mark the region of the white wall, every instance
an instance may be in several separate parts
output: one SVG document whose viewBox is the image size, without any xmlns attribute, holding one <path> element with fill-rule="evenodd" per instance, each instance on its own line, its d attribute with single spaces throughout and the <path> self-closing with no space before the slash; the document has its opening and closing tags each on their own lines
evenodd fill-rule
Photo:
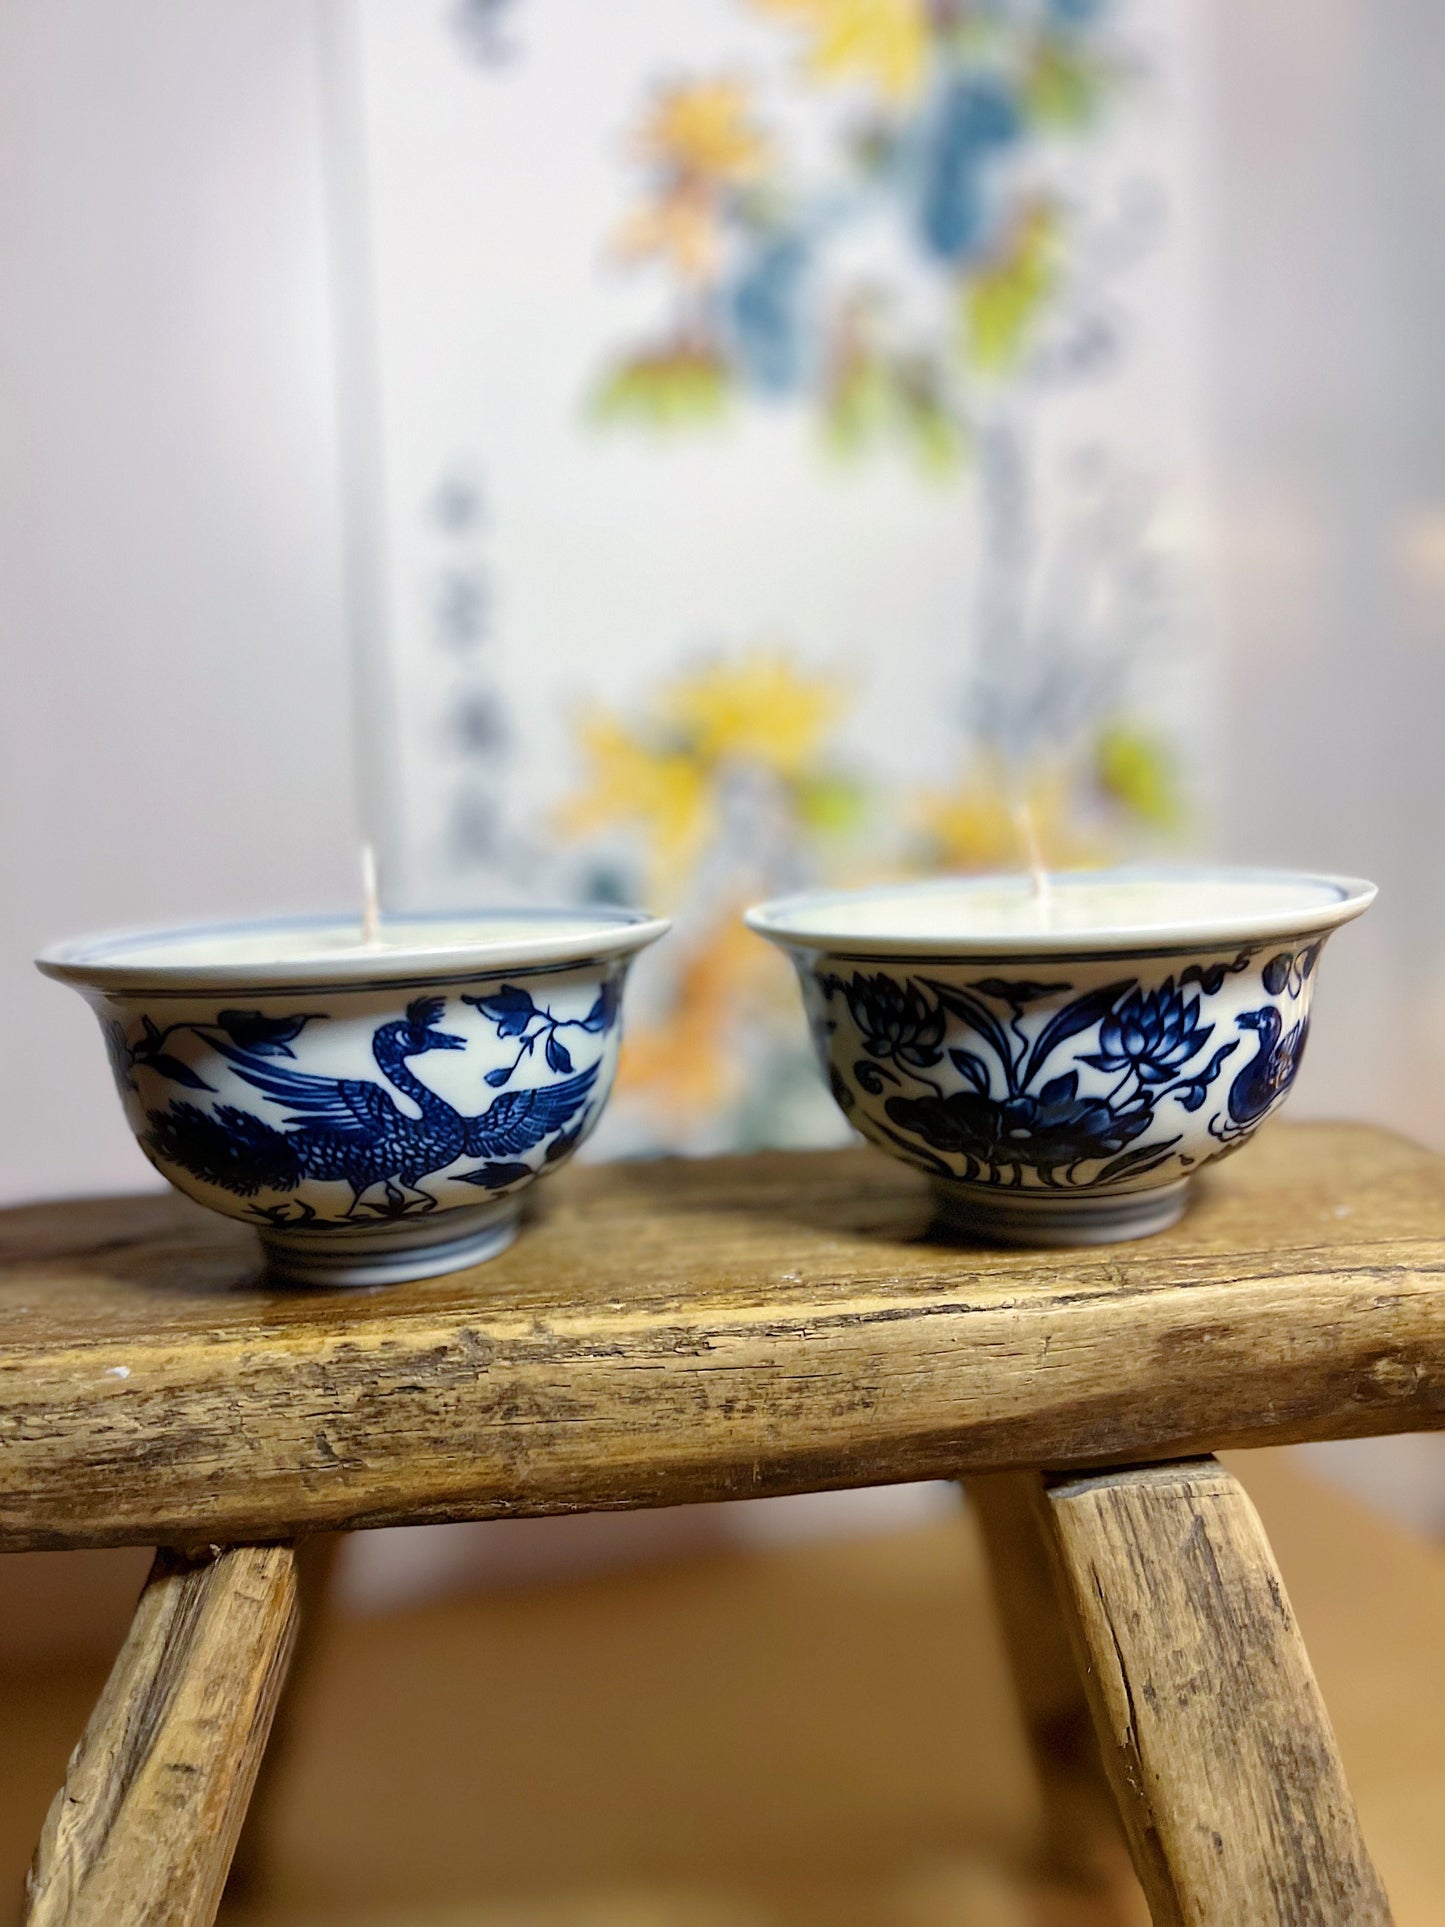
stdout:
<svg viewBox="0 0 1445 1927">
<path fill-rule="evenodd" d="M 1223 539 L 1225 761 L 1220 792 L 1223 841 L 1239 857 L 1323 866 L 1373 876 L 1382 895 L 1365 921 L 1334 940 L 1323 964 L 1315 1027 L 1291 1110 L 1388 1121 L 1445 1149 L 1445 428 L 1445 125 L 1437 101 L 1445 60 L 1445 13 L 1436 0 L 1271 0 L 1269 5 L 1214 8 L 1212 401 Z"/>
<path fill-rule="evenodd" d="M 121 1121 L 91 1017 L 72 993 L 38 978 L 28 960 L 43 940 L 128 922 L 346 901 L 354 867 L 346 672 L 339 612 L 335 468 L 311 8 L 297 0 L 9 0 L 0 13 L 0 644 L 5 670 L 0 719 L 0 854 L 4 911 L 0 967 L 10 1099 L 0 1116 L 0 1197 L 131 1187 L 150 1176 Z"/>
</svg>

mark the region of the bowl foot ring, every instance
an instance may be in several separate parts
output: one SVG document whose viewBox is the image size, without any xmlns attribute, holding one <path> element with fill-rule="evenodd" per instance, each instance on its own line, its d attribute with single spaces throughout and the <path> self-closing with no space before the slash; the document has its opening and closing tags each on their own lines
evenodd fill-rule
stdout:
<svg viewBox="0 0 1445 1927">
<path fill-rule="evenodd" d="M 442 1275 L 483 1262 L 502 1253 L 516 1237 L 521 1209 L 521 1199 L 510 1197 L 439 1213 L 433 1221 L 423 1217 L 374 1224 L 266 1229 L 260 1232 L 268 1278 L 279 1283 L 326 1287 L 366 1287 Z"/>
<path fill-rule="evenodd" d="M 1070 1196 L 1036 1191 L 1006 1190 L 942 1179 L 931 1180 L 937 1207 L 936 1226 L 948 1236 L 1020 1247 L 1058 1247 L 1111 1244 L 1147 1237 L 1175 1225 L 1186 1207 L 1190 1178 L 1148 1190 L 1115 1196 Z"/>
</svg>

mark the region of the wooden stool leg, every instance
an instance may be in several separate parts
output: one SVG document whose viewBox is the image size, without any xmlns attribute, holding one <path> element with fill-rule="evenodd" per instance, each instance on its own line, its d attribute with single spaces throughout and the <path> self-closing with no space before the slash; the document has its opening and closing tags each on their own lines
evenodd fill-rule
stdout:
<svg viewBox="0 0 1445 1927">
<path fill-rule="evenodd" d="M 1038 1773 L 1044 1806 L 1044 1870 L 1073 1886 L 1096 1890 L 1113 1885 L 1116 1861 L 1123 1861 L 1115 1809 L 1105 1777 L 1066 1619 L 1057 1594 L 1049 1550 L 1037 1512 L 1038 1475 L 1032 1473 L 999 1473 L 968 1478 L 963 1485 L 980 1527 L 1011 1674 Z"/>
<path fill-rule="evenodd" d="M 232 1862 L 226 1888 L 227 1900 L 240 1897 L 252 1903 L 263 1894 L 271 1871 L 271 1847 L 285 1766 L 298 1731 L 297 1709 L 306 1697 L 306 1683 L 330 1622 L 334 1571 L 345 1534 L 318 1534 L 297 1541 L 294 1546 L 297 1593 L 297 1623 L 289 1669 Z"/>
<path fill-rule="evenodd" d="M 1389 1927 L 1389 1907 L 1362 1838 L 1326 1711 L 1258 1515 L 1238 1482 L 1213 1459 L 1038 1483 L 1037 1498 L 1086 1674 L 1087 1691 L 1110 1779 L 1156 1927 Z"/>
<path fill-rule="evenodd" d="M 27 1885 L 26 1924 L 37 1927 L 208 1927 L 213 1920 L 287 1666 L 295 1626 L 296 1592 L 293 1554 L 288 1546 L 212 1550 L 200 1561 L 164 1551 L 157 1556 L 127 1637 L 47 1816 Z"/>
</svg>

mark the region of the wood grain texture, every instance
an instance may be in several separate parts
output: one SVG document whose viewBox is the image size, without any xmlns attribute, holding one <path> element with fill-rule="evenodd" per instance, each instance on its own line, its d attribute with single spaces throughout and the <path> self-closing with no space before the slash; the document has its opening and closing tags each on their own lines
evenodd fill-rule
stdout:
<svg viewBox="0 0 1445 1927">
<path fill-rule="evenodd" d="M 1037 1474 L 1014 1472 L 974 1476 L 964 1484 L 983 1541 L 1002 1641 L 1040 1786 L 1044 1820 L 1042 1870 L 1082 1889 L 1109 1889 L 1116 1880 L 1113 1849 L 1119 1840 L 1115 1808 L 1103 1771 L 1074 1642 L 1058 1593 L 1049 1547 L 1037 1510 Z"/>
<path fill-rule="evenodd" d="M 1221 1446 L 1440 1427 L 1445 1421 L 1445 1162 L 1395 1137 L 1362 1128 L 1280 1125 L 1204 1179 L 1182 1224 L 1158 1238 L 1105 1249 L 1017 1253 L 932 1240 L 927 1186 L 905 1167 L 866 1150 L 583 1168 L 558 1175 L 512 1251 L 472 1271 L 354 1294 L 266 1286 L 250 1233 L 171 1195 L 36 1207 L 0 1214 L 0 1547 L 260 1540 L 362 1525 L 674 1503 L 1045 1465 L 1064 1467 L 1174 1456 Z"/>
<path fill-rule="evenodd" d="M 273 1869 L 273 1844 L 288 1765 L 298 1744 L 305 1713 L 307 1690 L 319 1657 L 336 1626 L 334 1574 L 344 1540 L 341 1534 L 322 1534 L 294 1543 L 296 1621 L 284 1686 L 280 1692 L 233 1856 L 226 1886 L 227 1906 L 241 1896 L 253 1904 L 264 1897 Z"/>
<path fill-rule="evenodd" d="M 1039 1516 L 1047 1527 L 1081 1656 L 1105 1763 L 1157 1927 L 1390 1927 L 1390 1910 L 1361 1835 L 1328 1717 L 1259 1518 L 1241 1485 L 1213 1459 L 1039 1484 Z"/>
<path fill-rule="evenodd" d="M 294 1561 L 289 1547 L 271 1546 L 208 1552 L 195 1562 L 175 1553 L 159 1553 L 126 1640 L 46 1819 L 27 1885 L 26 1927 L 206 1927 L 213 1920 L 271 1724 L 294 1636 L 296 1601 Z"/>
</svg>

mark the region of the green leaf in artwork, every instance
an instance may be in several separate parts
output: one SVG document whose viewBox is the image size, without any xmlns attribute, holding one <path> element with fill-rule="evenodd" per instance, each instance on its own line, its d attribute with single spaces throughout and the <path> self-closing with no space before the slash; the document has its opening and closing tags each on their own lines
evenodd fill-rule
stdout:
<svg viewBox="0 0 1445 1927">
<path fill-rule="evenodd" d="M 899 382 L 897 396 L 899 420 L 907 444 L 922 472 L 936 480 L 947 479 L 957 473 L 968 456 L 969 440 L 964 426 L 933 386 L 921 386 L 906 379 Z"/>
<path fill-rule="evenodd" d="M 844 459 L 862 455 L 886 427 L 889 414 L 889 380 L 883 364 L 871 356 L 859 356 L 832 384 L 825 397 L 823 420 L 827 444 L 831 452 Z"/>
<path fill-rule="evenodd" d="M 999 377 L 1011 372 L 1026 350 L 1057 282 L 1058 224 L 1053 208 L 1040 203 L 1024 213 L 1005 252 L 966 283 L 963 291 L 965 360 L 978 372 Z"/>
<path fill-rule="evenodd" d="M 1110 77 L 1100 66 L 1090 63 L 1080 52 L 1047 38 L 1040 44 L 1025 82 L 1023 98 L 1027 117 L 1042 128 L 1076 133 L 1086 129 L 1096 120 Z"/>
<path fill-rule="evenodd" d="M 607 375 L 592 400 L 592 417 L 600 423 L 629 422 L 664 432 L 695 427 L 718 420 L 726 411 L 732 385 L 731 373 L 720 357 L 708 350 L 688 346 L 641 355 L 619 365 Z"/>
<path fill-rule="evenodd" d="M 823 835 L 846 835 L 859 827 L 866 816 L 868 803 L 867 793 L 860 783 L 844 775 L 829 772 L 804 781 L 797 787 L 797 804 L 800 817 L 807 828 Z"/>
<path fill-rule="evenodd" d="M 1165 831 L 1177 829 L 1184 815 L 1176 758 L 1165 740 L 1123 720 L 1105 725 L 1095 741 L 1094 774 L 1101 791 L 1129 815 L 1149 827 Z"/>
</svg>

